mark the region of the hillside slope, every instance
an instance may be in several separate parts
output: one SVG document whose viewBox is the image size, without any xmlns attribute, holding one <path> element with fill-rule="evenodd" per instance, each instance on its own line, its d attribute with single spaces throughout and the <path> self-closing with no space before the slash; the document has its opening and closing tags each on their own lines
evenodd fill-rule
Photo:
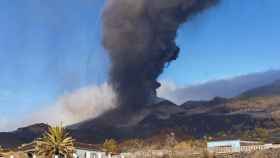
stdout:
<svg viewBox="0 0 280 158">
<path fill-rule="evenodd" d="M 232 134 L 248 130 L 253 130 L 258 127 L 273 129 L 280 127 L 280 88 L 278 85 L 279 81 L 272 84 L 247 91 L 240 96 L 230 99 L 221 98 L 217 97 L 210 101 L 190 101 L 179 106 L 169 101 L 165 100 L 159 103 L 152 105 L 133 111 L 122 111 L 116 110 L 110 111 L 97 118 L 89 120 L 67 127 L 71 134 L 77 141 L 87 143 L 100 143 L 109 138 L 114 138 L 118 140 L 122 140 L 132 138 L 148 138 L 164 131 L 170 131 L 179 132 L 186 136 L 202 137 L 208 135 L 214 135 L 220 132 L 228 133 Z M 48 125 L 42 124 L 38 124 L 19 129 L 13 132 L 5 133 L 0 133 L 0 145 L 7 147 L 14 147 L 31 141 L 40 136 L 43 132 L 47 130 Z"/>
<path fill-rule="evenodd" d="M 49 126 L 45 124 L 35 124 L 33 125 L 17 129 L 16 131 L 10 132 L 0 132 L 0 145 L 5 148 L 13 148 L 20 145 L 24 143 L 27 143 L 32 141 L 36 138 L 40 137 L 44 131 L 45 132 L 49 127 Z"/>
<path fill-rule="evenodd" d="M 243 93 L 238 97 L 242 98 L 257 97 L 258 97 L 275 96 L 280 95 L 280 80 L 276 80 L 278 81 L 275 81 L 271 84 L 270 84 L 263 86 L 252 89 L 247 91 Z"/>
</svg>

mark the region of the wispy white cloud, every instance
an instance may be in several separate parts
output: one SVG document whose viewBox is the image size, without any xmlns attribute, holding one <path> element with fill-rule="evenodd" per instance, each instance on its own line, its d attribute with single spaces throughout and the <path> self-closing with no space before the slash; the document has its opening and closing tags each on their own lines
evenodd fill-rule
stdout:
<svg viewBox="0 0 280 158">
<path fill-rule="evenodd" d="M 227 98 L 236 96 L 245 91 L 256 87 L 271 83 L 276 80 L 280 79 L 280 71 L 267 71 L 263 72 L 248 74 L 230 78 L 221 79 L 219 80 L 209 81 L 199 84 L 182 87 L 178 87 L 175 83 L 168 81 L 162 81 L 162 87 L 158 89 L 158 94 L 160 97 L 168 99 L 178 104 L 181 104 L 189 100 L 208 100 L 218 96 Z"/>
<path fill-rule="evenodd" d="M 105 84 L 98 86 L 91 86 L 87 87 L 77 90 L 72 93 L 64 95 L 57 100 L 55 104 L 48 106 L 45 108 L 32 114 L 31 114 L 30 118 L 28 118 L 27 122 L 43 122 L 51 124 L 55 124 L 62 123 L 65 125 L 67 125 L 88 119 L 93 118 L 98 116 L 104 112 L 115 107 L 116 99 L 114 92 L 109 84 L 105 83 Z"/>
<path fill-rule="evenodd" d="M 4 131 L 8 129 L 8 120 L 7 122 L 6 118 L 2 117 L 0 117 L 0 131 Z"/>
<path fill-rule="evenodd" d="M 68 125 L 88 119 L 96 117 L 108 110 L 114 108 L 116 105 L 116 97 L 114 92 L 109 84 L 105 83 L 99 86 L 94 85 L 82 88 L 77 90 L 73 92 L 62 96 L 53 104 L 46 106 L 44 106 L 45 108 L 40 109 L 37 111 L 30 113 L 30 115 L 20 121 L 13 122 L 11 121 L 9 122 L 3 118 L 0 118 L 0 131 L 14 130 L 19 127 L 25 126 L 36 123 L 47 123 L 52 125 L 56 125 L 61 123 L 64 125 Z"/>
</svg>

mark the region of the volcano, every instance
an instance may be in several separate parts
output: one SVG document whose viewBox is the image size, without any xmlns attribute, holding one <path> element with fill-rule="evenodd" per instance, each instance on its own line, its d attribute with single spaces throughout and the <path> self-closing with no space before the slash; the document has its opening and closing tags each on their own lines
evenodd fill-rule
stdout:
<svg viewBox="0 0 280 158">
<path fill-rule="evenodd" d="M 189 136 L 201 138 L 207 135 L 214 135 L 221 132 L 230 133 L 230 137 L 240 132 L 257 128 L 276 129 L 280 127 L 280 106 L 280 93 L 278 85 L 280 81 L 275 81 L 274 83 L 249 90 L 238 96 L 228 99 L 217 97 L 209 101 L 189 101 L 179 106 L 167 100 L 162 100 L 154 104 L 144 106 L 137 111 L 128 111 L 118 109 L 110 111 L 97 118 L 84 121 L 67 127 L 71 134 L 78 142 L 87 143 L 102 143 L 105 139 L 112 138 L 120 141 L 132 138 L 139 138 L 144 139 L 152 137 L 164 131 L 170 131 L 178 133 L 182 136 Z M 12 132 L 0 133 L 0 145 L 4 147 L 12 148 L 24 143 L 30 142 L 39 137 L 42 133 L 46 131 L 49 126 L 44 124 L 38 124 L 25 127 Z"/>
</svg>

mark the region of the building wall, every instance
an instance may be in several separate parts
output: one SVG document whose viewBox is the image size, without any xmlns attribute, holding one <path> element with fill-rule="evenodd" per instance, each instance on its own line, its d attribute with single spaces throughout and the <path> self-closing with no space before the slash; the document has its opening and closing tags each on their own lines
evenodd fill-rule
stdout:
<svg viewBox="0 0 280 158">
<path fill-rule="evenodd" d="M 86 150 L 78 149 L 77 148 L 76 153 L 77 158 L 106 158 L 106 154 L 103 152 L 96 151 L 92 151 Z"/>
<path fill-rule="evenodd" d="M 233 140 L 229 141 L 218 141 L 208 142 L 207 145 L 208 150 L 214 152 L 216 151 L 223 152 L 223 150 L 226 152 L 240 152 L 240 140 Z"/>
<path fill-rule="evenodd" d="M 258 150 L 263 150 L 275 148 L 280 148 L 280 145 L 276 144 L 262 144 L 259 142 L 248 142 L 242 141 L 243 145 L 241 145 L 241 141 L 237 140 L 232 140 L 234 141 L 217 141 L 209 142 L 207 143 L 207 147 L 208 151 L 219 154 L 224 153 L 244 152 L 252 152 Z M 246 143 L 246 145 L 243 144 Z"/>
</svg>

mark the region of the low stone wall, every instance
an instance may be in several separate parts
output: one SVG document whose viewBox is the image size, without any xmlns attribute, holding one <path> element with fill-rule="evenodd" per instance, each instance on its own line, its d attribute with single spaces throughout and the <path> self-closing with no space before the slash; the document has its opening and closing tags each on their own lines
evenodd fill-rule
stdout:
<svg viewBox="0 0 280 158">
<path fill-rule="evenodd" d="M 242 153 L 240 154 L 240 158 L 280 158 L 280 149 L 267 149 L 265 150 L 260 151 L 256 151 L 249 153 Z"/>
</svg>

